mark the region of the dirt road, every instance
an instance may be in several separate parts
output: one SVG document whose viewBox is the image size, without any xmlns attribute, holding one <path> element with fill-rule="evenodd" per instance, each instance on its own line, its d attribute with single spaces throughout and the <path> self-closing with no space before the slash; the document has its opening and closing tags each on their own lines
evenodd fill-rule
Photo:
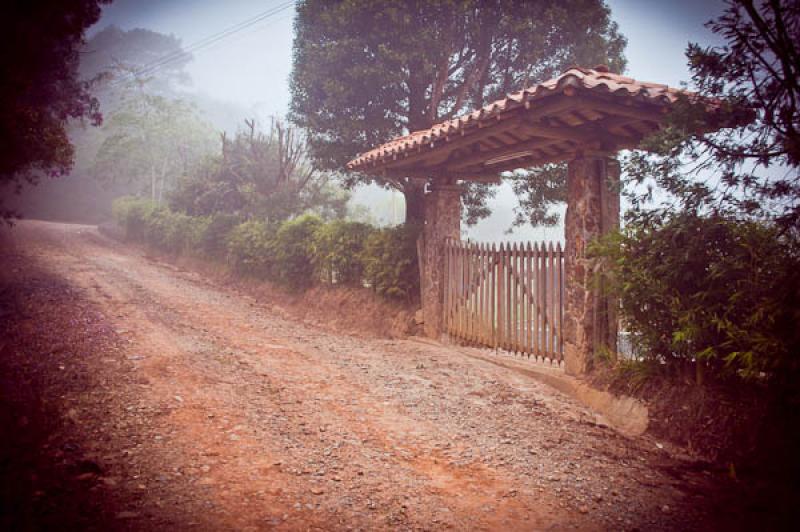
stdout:
<svg viewBox="0 0 800 532">
<path fill-rule="evenodd" d="M 378 529 L 534 530 L 551 529 L 667 529 L 700 527 L 710 518 L 703 494 L 709 475 L 695 471 L 650 438 L 628 439 L 594 422 L 595 416 L 564 396 L 526 376 L 449 349 L 411 341 L 379 340 L 343 335 L 294 320 L 275 307 L 106 239 L 89 227 L 23 221 L 5 240 L 2 290 L 9 303 L 2 349 L 6 389 L 17 389 L 6 401 L 25 401 L 19 381 L 41 390 L 37 397 L 58 424 L 41 436 L 36 452 L 60 475 L 69 475 L 70 488 L 88 493 L 75 521 L 86 528 L 235 530 Z M 34 511 L 60 495 L 38 475 L 30 483 Z M 9 420 L 23 434 L 32 421 L 22 409 Z"/>
</svg>

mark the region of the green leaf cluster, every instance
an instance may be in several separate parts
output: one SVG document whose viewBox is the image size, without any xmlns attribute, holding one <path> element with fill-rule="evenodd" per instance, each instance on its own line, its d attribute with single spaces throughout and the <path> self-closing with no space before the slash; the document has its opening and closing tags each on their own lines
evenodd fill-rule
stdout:
<svg viewBox="0 0 800 532">
<path fill-rule="evenodd" d="M 320 226 L 315 233 L 313 258 L 315 269 L 320 280 L 350 285 L 357 285 L 362 283 L 365 275 L 365 266 L 362 258 L 366 241 L 376 229 L 364 223 L 338 220 Z"/>
<path fill-rule="evenodd" d="M 717 213 L 721 215 L 773 220 L 787 228 L 800 229 L 800 54 L 800 12 L 795 1 L 779 0 L 761 2 L 730 0 L 720 16 L 705 24 L 724 41 L 720 46 L 705 47 L 690 43 L 687 53 L 695 94 L 679 98 L 666 118 L 664 127 L 639 146 L 650 153 L 636 152 L 625 160 L 625 172 L 635 186 L 630 193 L 634 209 L 643 210 L 655 199 L 663 198 L 662 207 Z"/>
<path fill-rule="evenodd" d="M 275 227 L 263 221 L 255 220 L 248 220 L 232 228 L 227 238 L 227 249 L 226 260 L 235 272 L 246 274 L 261 278 L 267 278 L 272 276 L 275 265 Z"/>
<path fill-rule="evenodd" d="M 245 120 L 246 127 L 238 130 L 231 140 L 226 134 L 221 134 L 221 149 L 218 154 L 207 157 L 197 169 L 184 175 L 169 196 L 169 203 L 172 208 L 194 216 L 227 213 L 279 222 L 307 212 L 314 212 L 326 218 L 342 217 L 350 195 L 331 183 L 331 174 L 319 172 L 311 166 L 306 157 L 306 144 L 301 132 L 274 117 L 267 132 L 261 131 L 254 120 Z"/>
<path fill-rule="evenodd" d="M 197 247 L 210 223 L 209 218 L 194 218 L 181 213 L 172 211 L 152 201 L 133 197 L 123 197 L 113 201 L 112 212 L 116 221 L 123 229 L 128 239 L 145 243 L 163 251 L 177 254 Z"/>
<path fill-rule="evenodd" d="M 419 298 L 419 268 L 417 250 L 417 241 L 421 230 L 420 226 L 406 224 L 373 232 L 366 241 L 363 254 L 366 282 L 378 293 L 393 298 L 414 301 Z"/>
<path fill-rule="evenodd" d="M 639 355 L 671 367 L 697 361 L 720 378 L 733 377 L 751 379 L 792 380 L 800 374 L 800 246 L 797 241 L 772 225 L 717 216 L 699 216 L 691 212 L 631 223 L 621 232 L 609 235 L 594 246 L 593 253 L 607 263 L 610 273 L 605 285 L 619 298 L 627 330 L 633 334 Z"/>
<path fill-rule="evenodd" d="M 152 200 L 161 203 L 174 188 L 181 177 L 196 171 L 202 160 L 211 149 L 213 140 L 213 131 L 210 125 L 201 120 L 193 106 L 180 99 L 139 91 L 126 98 L 115 113 L 110 116 L 102 131 L 104 138 L 97 151 L 96 157 L 89 171 L 102 183 L 132 183 L 139 192 L 148 194 Z"/>
</svg>

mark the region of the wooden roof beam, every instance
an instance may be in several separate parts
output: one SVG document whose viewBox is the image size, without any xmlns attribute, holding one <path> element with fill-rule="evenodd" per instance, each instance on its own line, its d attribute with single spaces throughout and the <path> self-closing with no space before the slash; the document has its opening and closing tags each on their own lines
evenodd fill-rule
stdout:
<svg viewBox="0 0 800 532">
<path fill-rule="evenodd" d="M 667 107 L 650 104 L 638 104 L 628 100 L 623 104 L 607 99 L 594 96 L 584 95 L 576 96 L 576 100 L 572 110 L 579 111 L 584 110 L 595 111 L 599 111 L 607 115 L 629 118 L 637 120 L 659 123 L 663 120 L 664 114 L 668 111 Z"/>
<path fill-rule="evenodd" d="M 500 148 L 477 153 L 460 159 L 456 159 L 452 162 L 444 165 L 447 171 L 458 171 L 471 166 L 482 165 L 491 160 L 506 157 L 512 156 L 518 153 L 530 152 L 550 146 L 569 141 L 564 139 L 547 139 L 537 142 L 526 142 Z"/>
<path fill-rule="evenodd" d="M 594 145 L 598 143 L 606 145 L 611 149 L 615 146 L 628 145 L 632 143 L 637 143 L 639 139 L 629 136 L 625 136 L 613 133 L 592 122 L 586 122 L 584 126 L 566 127 L 553 126 L 545 124 L 541 122 L 535 123 L 527 123 L 520 128 L 529 134 L 548 139 L 569 141 L 578 144 Z"/>
</svg>

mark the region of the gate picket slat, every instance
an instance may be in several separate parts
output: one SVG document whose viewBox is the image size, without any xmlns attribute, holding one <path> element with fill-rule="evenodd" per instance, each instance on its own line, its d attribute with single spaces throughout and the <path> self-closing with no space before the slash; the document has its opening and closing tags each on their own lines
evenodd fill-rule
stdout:
<svg viewBox="0 0 800 532">
<path fill-rule="evenodd" d="M 547 275 L 544 281 L 547 288 L 547 297 L 545 304 L 547 311 L 547 324 L 549 324 L 547 338 L 547 351 L 550 357 L 550 363 L 553 359 L 553 294 L 556 290 L 553 290 L 553 243 L 548 241 L 547 248 Z"/>
<path fill-rule="evenodd" d="M 445 284 L 444 314 L 444 327 L 445 331 L 449 332 L 449 325 L 448 320 L 450 304 L 451 295 L 450 291 L 447 286 L 450 278 L 448 274 Z M 449 252 L 450 254 L 450 241 L 448 240 L 445 244 L 445 268 L 446 272 L 449 272 L 451 262 Z"/>
<path fill-rule="evenodd" d="M 561 247 L 561 242 L 559 242 L 557 247 L 558 253 L 558 361 L 564 361 L 564 251 Z"/>
<path fill-rule="evenodd" d="M 519 287 L 519 296 L 517 303 L 519 315 L 518 330 L 519 353 L 523 356 L 526 352 L 526 337 L 525 333 L 526 329 L 525 296 L 526 289 L 524 281 L 525 277 L 525 253 L 524 244 L 520 243 L 519 248 L 517 280 Z"/>
<path fill-rule="evenodd" d="M 543 350 L 548 360 L 553 359 L 549 349 L 550 320 L 551 318 L 549 311 L 549 299 L 550 293 L 548 281 L 549 277 L 549 260 L 546 243 L 542 243 L 542 291 L 543 295 L 542 302 L 542 308 L 544 320 L 543 323 L 543 331 L 544 335 L 543 342 Z"/>
<path fill-rule="evenodd" d="M 524 336 L 525 324 L 524 299 L 525 295 L 524 276 L 524 246 L 520 242 L 517 257 L 517 273 L 515 277 L 515 283 L 518 288 L 518 296 L 515 303 L 518 315 L 517 324 L 517 332 L 518 352 L 523 355 L 525 351 L 525 340 Z"/>
<path fill-rule="evenodd" d="M 472 284 L 473 280 L 472 276 L 473 272 L 473 266 L 471 254 L 472 247 L 471 243 L 467 242 L 465 251 L 466 281 L 465 287 L 466 285 L 465 326 L 465 337 L 468 342 L 472 342 L 472 321 L 471 317 L 472 305 Z"/>
<path fill-rule="evenodd" d="M 531 248 L 531 254 L 529 258 L 529 264 L 528 281 L 530 288 L 530 295 L 529 306 L 531 310 L 531 338 L 530 342 L 531 348 L 531 354 L 535 359 L 537 356 L 536 331 L 536 323 L 537 315 L 535 303 L 535 299 L 537 291 L 535 280 L 536 264 L 535 260 L 536 254 L 536 244 L 534 242 Z"/>
<path fill-rule="evenodd" d="M 518 347 L 517 352 L 522 355 L 525 349 L 524 334 L 524 292 L 525 288 L 523 283 L 524 267 L 524 246 L 520 243 L 518 247 L 516 262 L 515 286 L 517 286 L 518 293 L 514 303 L 517 311 L 516 332 L 517 343 Z"/>
<path fill-rule="evenodd" d="M 516 254 L 516 243 L 512 243 L 509 254 L 509 267 L 508 271 L 509 285 L 509 327 L 509 350 L 516 353 L 516 327 L 515 327 L 517 318 L 516 313 L 516 309 L 514 303 L 517 299 L 517 287 L 514 281 L 514 275 L 516 271 L 516 266 L 515 262 Z"/>
<path fill-rule="evenodd" d="M 449 318 L 451 331 L 455 334 L 457 333 L 455 326 L 455 314 L 457 307 L 457 292 L 455 280 L 455 273 L 457 266 L 457 244 L 455 244 L 451 247 L 450 254 L 452 263 L 450 269 L 450 273 L 451 277 L 449 282 L 452 293 L 451 298 L 450 316 Z"/>
<path fill-rule="evenodd" d="M 514 244 L 509 255 L 509 269 L 508 273 L 509 283 L 509 298 L 508 302 L 509 306 L 509 313 L 512 318 L 509 323 L 510 352 L 516 352 L 516 329 L 517 315 L 515 304 L 517 293 L 517 288 L 515 280 L 516 268 L 515 260 L 516 252 L 516 244 Z"/>
<path fill-rule="evenodd" d="M 450 279 L 449 280 L 449 289 L 451 292 L 449 314 L 448 312 L 449 329 L 454 335 L 456 332 L 454 325 L 454 315 L 456 307 L 456 301 L 457 293 L 455 289 L 455 276 L 454 274 L 456 266 L 456 257 L 455 253 L 456 249 L 456 243 L 453 243 L 450 248 L 449 255 L 451 263 L 449 270 Z"/>
<path fill-rule="evenodd" d="M 528 242 L 523 257 L 523 264 L 524 270 L 522 278 L 522 281 L 525 288 L 524 293 L 523 303 L 525 315 L 524 339 L 525 345 L 525 353 L 529 358 L 531 355 L 531 343 L 530 339 L 531 323 L 531 312 L 530 305 L 531 287 L 529 282 L 530 268 L 530 254 L 531 256 L 530 242 Z"/>
<path fill-rule="evenodd" d="M 511 298 L 510 289 L 510 245 L 507 245 L 503 254 L 503 274 L 504 298 L 503 302 L 504 310 L 504 329 L 503 333 L 504 341 L 504 348 L 509 351 L 510 347 L 511 315 L 511 307 L 510 302 Z"/>
<path fill-rule="evenodd" d="M 465 339 L 467 338 L 467 298 L 469 294 L 467 291 L 467 247 L 465 244 L 461 249 L 461 297 L 463 302 L 461 306 L 461 322 L 460 326 L 461 332 L 461 337 Z"/>
<path fill-rule="evenodd" d="M 484 338 L 484 346 L 492 346 L 490 319 L 489 304 L 491 296 L 490 287 L 491 278 L 489 254 L 489 245 L 484 243 L 483 248 L 483 264 L 485 280 L 483 288 L 484 298 L 482 310 Z"/>
<path fill-rule="evenodd" d="M 530 280 L 531 272 L 531 264 L 532 250 L 530 242 L 527 243 L 525 260 L 526 266 L 525 278 L 526 288 L 526 299 L 525 303 L 526 309 L 526 339 L 527 353 L 528 357 L 532 356 L 533 352 L 532 335 L 532 311 L 531 303 L 533 288 Z"/>
<path fill-rule="evenodd" d="M 504 266 L 503 271 L 504 301 L 503 300 L 504 310 L 504 347 L 506 350 L 510 350 L 511 338 L 511 323 L 512 319 L 511 312 L 511 307 L 510 303 L 511 299 L 510 268 L 510 244 L 505 247 L 503 258 L 503 262 Z"/>
<path fill-rule="evenodd" d="M 564 274 L 564 253 L 559 241 L 557 249 L 558 249 L 559 286 L 559 304 L 558 308 L 559 320 L 559 360 L 563 362 L 563 353 L 564 347 L 563 334 L 564 324 L 563 322 L 565 285 Z"/>
<path fill-rule="evenodd" d="M 460 272 L 462 259 L 461 254 L 461 243 L 454 249 L 455 260 L 454 275 L 454 290 L 456 306 L 454 309 L 453 322 L 453 326 L 456 335 L 460 337 L 461 333 L 459 326 L 460 324 L 461 300 L 461 288 L 460 284 L 461 280 L 461 276 Z"/>
<path fill-rule="evenodd" d="M 554 316 L 555 328 L 554 351 L 556 358 L 556 360 L 560 362 L 561 356 L 560 348 L 561 336 L 561 317 L 560 308 L 562 303 L 560 286 L 561 282 L 560 255 L 560 249 L 557 244 L 554 248 Z"/>
<path fill-rule="evenodd" d="M 507 343 L 508 335 L 506 331 L 508 319 L 508 313 L 506 307 L 506 300 L 508 296 L 506 294 L 506 282 L 507 278 L 506 271 L 506 247 L 502 244 L 500 244 L 500 251 L 497 283 L 498 281 L 500 288 L 500 299 L 499 303 L 500 309 L 500 347 L 507 350 L 508 346 Z"/>
<path fill-rule="evenodd" d="M 533 242 L 533 255 L 532 259 L 533 265 L 533 270 L 531 273 L 531 285 L 533 289 L 533 297 L 531 303 L 533 310 L 533 349 L 537 359 L 542 356 L 539 340 L 539 330 L 541 319 L 541 314 L 538 303 L 539 299 L 539 243 Z"/>
<path fill-rule="evenodd" d="M 548 357 L 547 346 L 548 319 L 546 301 L 547 303 L 547 282 L 546 284 L 547 274 L 546 247 L 543 242 L 541 246 L 540 267 L 540 311 L 542 315 L 542 351 L 544 357 Z"/>
<path fill-rule="evenodd" d="M 491 327 L 491 345 L 495 350 L 498 346 L 497 341 L 496 304 L 498 298 L 496 286 L 497 273 L 496 256 L 496 251 L 495 244 L 493 243 L 490 250 L 490 264 L 491 268 L 490 283 L 490 313 L 489 315 Z"/>
<path fill-rule="evenodd" d="M 479 312 L 478 314 L 479 276 L 478 249 L 476 244 L 473 243 L 470 255 L 471 257 L 471 307 L 470 318 L 471 330 L 470 334 L 472 343 L 477 343 L 479 338 L 478 320 Z"/>
<path fill-rule="evenodd" d="M 475 343 L 480 345 L 482 338 L 481 307 L 482 300 L 481 295 L 482 280 L 481 253 L 479 244 L 475 244 L 474 258 L 475 268 L 475 284 L 474 282 L 475 300 L 473 317 L 474 327 L 474 332 L 473 334 Z"/>
<path fill-rule="evenodd" d="M 476 256 L 478 277 L 477 276 L 476 297 L 476 330 L 477 342 L 481 344 L 485 343 L 484 333 L 483 312 L 483 304 L 484 300 L 483 295 L 484 280 L 483 255 L 483 248 L 481 244 L 478 244 Z"/>
</svg>

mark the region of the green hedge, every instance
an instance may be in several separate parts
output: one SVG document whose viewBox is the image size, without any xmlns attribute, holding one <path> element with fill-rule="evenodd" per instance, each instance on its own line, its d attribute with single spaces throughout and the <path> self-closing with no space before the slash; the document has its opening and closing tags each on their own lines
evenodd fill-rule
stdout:
<svg viewBox="0 0 800 532">
<path fill-rule="evenodd" d="M 608 237 L 593 250 L 608 261 L 614 273 L 608 280 L 612 291 L 620 298 L 624 318 L 639 347 L 637 352 L 668 367 L 699 361 L 716 375 L 750 378 L 793 379 L 800 374 L 800 247 L 791 234 L 782 234 L 769 224 L 685 214 L 642 223 L 631 224 L 622 232 Z"/>
<path fill-rule="evenodd" d="M 321 226 L 316 230 L 314 238 L 313 261 L 317 278 L 323 282 L 351 285 L 362 285 L 365 278 L 364 251 L 365 243 L 376 229 L 364 223 L 343 221 L 334 221 Z"/>
<path fill-rule="evenodd" d="M 366 281 L 379 293 L 388 297 L 414 301 L 419 299 L 419 273 L 416 242 L 421 228 L 413 225 L 403 225 L 384 229 L 373 232 L 366 241 L 362 257 L 364 264 Z"/>
<path fill-rule="evenodd" d="M 306 215 L 276 225 L 255 219 L 245 220 L 233 215 L 218 214 L 210 217 L 188 216 L 142 198 L 126 197 L 114 201 L 113 214 L 128 240 L 139 242 L 169 253 L 188 253 L 227 263 L 235 272 L 281 283 L 294 289 L 306 289 L 316 282 L 355 286 L 368 286 L 385 297 L 413 301 L 419 298 L 419 277 L 416 244 L 419 228 L 406 226 L 380 229 L 361 223 L 343 221 L 323 222 L 318 217 Z"/>
<path fill-rule="evenodd" d="M 262 221 L 250 220 L 235 226 L 231 229 L 227 237 L 227 251 L 226 258 L 229 265 L 238 273 L 243 273 L 262 278 L 270 278 L 273 274 L 275 263 L 274 257 L 275 235 L 275 228 Z"/>
<path fill-rule="evenodd" d="M 274 256 L 275 261 L 274 274 L 277 280 L 294 288 L 307 288 L 313 283 L 315 270 L 314 265 L 315 259 L 314 254 L 315 248 L 314 244 L 316 231 L 325 225 L 317 216 L 305 215 L 298 218 L 284 222 L 279 227 L 275 235 Z"/>
</svg>

